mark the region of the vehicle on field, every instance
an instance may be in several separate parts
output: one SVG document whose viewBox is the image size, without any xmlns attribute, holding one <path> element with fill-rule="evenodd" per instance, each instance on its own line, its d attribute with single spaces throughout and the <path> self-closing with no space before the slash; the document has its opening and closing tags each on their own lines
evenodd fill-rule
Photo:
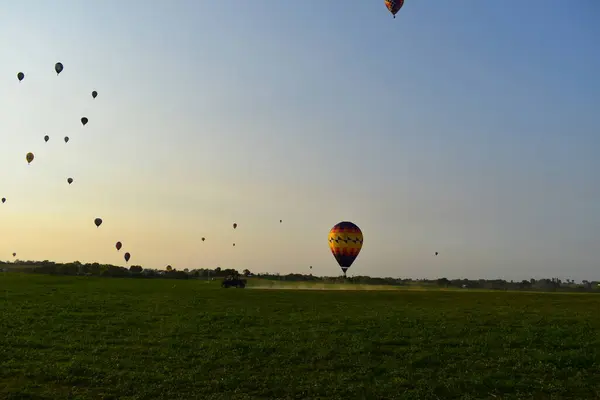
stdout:
<svg viewBox="0 0 600 400">
<path fill-rule="evenodd" d="M 247 281 L 246 279 L 240 279 L 239 277 L 233 276 L 227 276 L 222 282 L 221 286 L 224 288 L 234 287 L 239 288 L 245 288 Z"/>
</svg>

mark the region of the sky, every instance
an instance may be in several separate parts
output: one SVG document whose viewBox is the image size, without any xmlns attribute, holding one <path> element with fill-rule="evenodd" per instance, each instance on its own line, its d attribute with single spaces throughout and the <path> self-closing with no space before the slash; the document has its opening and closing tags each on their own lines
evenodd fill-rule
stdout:
<svg viewBox="0 0 600 400">
<path fill-rule="evenodd" d="M 123 251 L 131 252 L 131 263 L 150 268 L 235 268 L 241 271 L 340 275 L 339 268 L 328 247 L 327 235 L 332 226 L 343 220 L 357 223 L 364 235 L 364 246 L 347 274 L 413 278 L 600 279 L 600 156 L 600 50 L 599 1 L 532 0 L 513 5 L 506 2 L 467 0 L 460 2 L 407 0 L 394 20 L 381 1 L 338 2 L 317 0 L 232 2 L 199 0 L 148 3 L 135 0 L 3 1 L 0 17 L 0 196 L 8 199 L 0 208 L 0 259 L 26 259 L 124 264 Z M 53 67 L 60 60 L 65 70 L 57 77 Z M 24 157 L 29 150 L 37 157 L 29 166 Z M 99 229 L 92 223 L 97 216 L 105 221 Z M 117 240 L 124 242 L 120 253 L 113 247 Z M 21 83 L 15 76 L 20 70 L 27 75 Z M 83 115 L 90 119 L 84 128 L 79 121 Z"/>
</svg>

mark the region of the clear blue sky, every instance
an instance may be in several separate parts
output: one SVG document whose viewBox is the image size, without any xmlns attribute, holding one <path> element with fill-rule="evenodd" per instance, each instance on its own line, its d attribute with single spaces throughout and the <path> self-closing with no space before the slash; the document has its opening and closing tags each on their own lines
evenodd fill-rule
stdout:
<svg viewBox="0 0 600 400">
<path fill-rule="evenodd" d="M 136 264 L 161 268 L 168 264 L 180 269 L 218 265 L 256 271 L 305 272 L 334 275 L 340 271 L 327 246 L 327 232 L 338 221 L 349 220 L 362 227 L 365 247 L 348 273 L 408 277 L 496 277 L 515 279 L 556 276 L 577 279 L 600 279 L 600 156 L 600 48 L 600 1 L 529 0 L 524 2 L 408 0 L 394 21 L 381 1 L 185 1 L 162 2 L 120 1 L 31 1 L 3 2 L 0 18 L 0 108 L 0 196 L 9 200 L 0 207 L 0 259 L 9 259 L 14 250 L 21 259 L 82 260 L 125 264 L 112 245 L 120 239 Z M 58 78 L 52 69 L 57 60 L 66 67 Z M 37 155 L 30 167 L 24 160 L 28 150 Z M 97 215 L 105 220 L 100 230 L 92 224 Z M 83 114 L 91 120 L 85 128 L 78 121 Z M 27 74 L 20 84 L 15 77 L 19 70 Z M 100 92 L 92 101 L 91 90 Z"/>
</svg>

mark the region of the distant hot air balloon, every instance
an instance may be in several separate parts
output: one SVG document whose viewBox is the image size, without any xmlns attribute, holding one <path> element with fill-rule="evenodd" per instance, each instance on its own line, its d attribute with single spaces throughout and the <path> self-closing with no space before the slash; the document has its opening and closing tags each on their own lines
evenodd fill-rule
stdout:
<svg viewBox="0 0 600 400">
<path fill-rule="evenodd" d="M 237 223 L 234 223 L 233 226 L 234 229 L 238 228 L 237 227 Z"/>
<path fill-rule="evenodd" d="M 234 242 L 233 244 L 234 248 L 236 245 Z"/>
<path fill-rule="evenodd" d="M 205 241 L 205 237 L 203 237 L 200 239 L 204 242 Z"/>
<path fill-rule="evenodd" d="M 81 120 L 82 125 L 85 126 L 88 122 L 88 118 L 86 117 L 82 117 Z"/>
<path fill-rule="evenodd" d="M 282 220 L 280 218 L 280 223 L 282 223 Z"/>
<path fill-rule="evenodd" d="M 70 176 L 67 180 L 67 181 L 69 185 L 73 183 L 73 178 L 70 178 Z"/>
<path fill-rule="evenodd" d="M 11 254 L 14 256 L 12 257 L 16 257 L 17 254 L 15 253 Z"/>
<path fill-rule="evenodd" d="M 118 241 L 115 246 L 118 252 L 119 250 L 120 252 L 120 250 L 122 247 L 122 243 L 119 241 Z"/>
<path fill-rule="evenodd" d="M 308 268 L 312 269 L 314 267 L 311 266 Z"/>
<path fill-rule="evenodd" d="M 95 99 L 96 98 L 98 94 L 97 91 L 93 90 L 95 91 L 92 91 L 92 97 Z"/>
<path fill-rule="evenodd" d="M 65 143 L 68 143 L 69 139 L 68 135 L 67 137 L 66 135 L 64 139 Z"/>
<path fill-rule="evenodd" d="M 435 252 L 436 257 L 439 253 L 437 252 Z"/>
<path fill-rule="evenodd" d="M 22 81 L 23 80 L 25 76 L 23 72 L 18 72 L 17 77 L 19 81 Z"/>
<path fill-rule="evenodd" d="M 101 218 L 96 218 L 94 221 L 95 224 L 98 228 L 102 223 L 103 222 Z"/>
<path fill-rule="evenodd" d="M 45 142 L 48 142 L 49 141 L 49 137 L 50 136 L 46 135 L 44 137 Z"/>
<path fill-rule="evenodd" d="M 57 62 L 55 65 L 55 70 L 57 74 L 57 75 L 61 73 L 63 69 L 64 68 L 62 63 L 61 62 Z"/>
<path fill-rule="evenodd" d="M 34 159 L 34 154 L 30 152 L 26 154 L 26 160 L 28 163 L 29 165 Z"/>
<path fill-rule="evenodd" d="M 402 7 L 404 3 L 404 0 L 384 0 L 385 4 L 387 8 L 393 16 L 395 18 L 398 12 Z"/>
<path fill-rule="evenodd" d="M 129 252 L 127 252 L 124 254 L 124 258 L 126 262 L 128 262 L 131 256 Z"/>
<path fill-rule="evenodd" d="M 358 255 L 362 247 L 363 241 L 363 236 L 360 228 L 351 222 L 343 221 L 334 226 L 330 231 L 328 236 L 329 246 L 334 256 L 341 268 L 345 277 L 347 270 L 352 264 Z"/>
<path fill-rule="evenodd" d="M 3 203 L 7 202 L 6 201 L 6 198 L 2 198 L 1 201 Z"/>
<path fill-rule="evenodd" d="M 172 266 L 171 265 L 167 265 L 166 270 L 170 272 L 171 270 L 172 272 Z"/>
</svg>

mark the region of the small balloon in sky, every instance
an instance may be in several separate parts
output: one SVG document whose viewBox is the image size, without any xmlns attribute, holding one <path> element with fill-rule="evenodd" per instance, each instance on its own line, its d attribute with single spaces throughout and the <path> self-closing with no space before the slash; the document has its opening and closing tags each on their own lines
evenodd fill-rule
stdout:
<svg viewBox="0 0 600 400">
<path fill-rule="evenodd" d="M 131 256 L 129 252 L 127 252 L 124 254 L 124 258 L 127 263 L 129 261 Z"/>
<path fill-rule="evenodd" d="M 95 224 L 98 228 L 102 223 L 103 222 L 101 218 L 96 218 L 94 221 Z"/>
<path fill-rule="evenodd" d="M 69 137 L 67 136 L 65 136 L 64 141 L 66 143 L 70 142 L 69 141 Z"/>
<path fill-rule="evenodd" d="M 122 243 L 119 241 L 118 241 L 115 246 L 118 252 L 119 250 L 120 252 L 120 250 L 122 247 Z"/>
<path fill-rule="evenodd" d="M 92 90 L 92 96 L 95 100 L 96 96 L 97 98 L 98 92 L 94 90 L 93 92 Z"/>
<path fill-rule="evenodd" d="M 70 178 L 70 176 L 67 180 L 67 181 L 69 185 L 73 183 L 73 178 Z"/>
<path fill-rule="evenodd" d="M 55 71 L 57 74 L 58 75 L 62 72 L 64 68 L 62 63 L 61 62 L 57 62 L 55 65 Z"/>
<path fill-rule="evenodd" d="M 88 118 L 86 117 L 82 117 L 81 120 L 82 125 L 85 126 L 88 122 Z"/>
<path fill-rule="evenodd" d="M 45 142 L 48 142 L 49 141 L 49 137 L 50 136 L 46 135 L 44 137 Z"/>
<path fill-rule="evenodd" d="M 25 76 L 23 72 L 18 72 L 17 77 L 19 81 L 22 81 L 23 80 Z"/>
<path fill-rule="evenodd" d="M 28 163 L 29 165 L 34 159 L 34 154 L 30 152 L 26 154 L 26 160 Z"/>
</svg>

